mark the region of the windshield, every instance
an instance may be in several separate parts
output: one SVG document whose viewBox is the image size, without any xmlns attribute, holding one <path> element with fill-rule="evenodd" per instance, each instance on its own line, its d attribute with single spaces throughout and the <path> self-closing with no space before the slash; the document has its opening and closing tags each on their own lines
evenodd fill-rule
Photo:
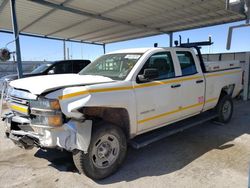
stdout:
<svg viewBox="0 0 250 188">
<path fill-rule="evenodd" d="M 80 75 L 98 75 L 108 77 L 114 80 L 123 80 L 125 79 L 141 56 L 143 54 L 133 54 L 124 53 L 120 54 L 110 54 L 102 56 L 93 62 L 89 64 L 86 68 L 79 72 Z"/>
<path fill-rule="evenodd" d="M 34 69 L 31 73 L 41 73 L 45 71 L 50 65 L 51 67 L 51 64 L 43 64 Z"/>
</svg>

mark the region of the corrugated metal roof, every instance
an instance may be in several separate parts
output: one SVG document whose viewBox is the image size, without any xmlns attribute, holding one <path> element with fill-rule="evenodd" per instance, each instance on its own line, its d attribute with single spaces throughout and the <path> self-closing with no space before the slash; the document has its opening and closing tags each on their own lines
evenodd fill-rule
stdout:
<svg viewBox="0 0 250 188">
<path fill-rule="evenodd" d="M 36 0 L 17 0 L 16 7 L 19 29 L 22 33 L 26 33 L 43 36 L 81 41 L 100 43 L 109 43 L 166 33 L 219 24 L 242 20 L 246 17 L 243 15 L 226 10 L 225 0 L 143 0 L 52 0 L 48 1 Z M 12 30 L 11 18 L 9 0 L 2 0 L 0 3 L 0 30 Z"/>
</svg>

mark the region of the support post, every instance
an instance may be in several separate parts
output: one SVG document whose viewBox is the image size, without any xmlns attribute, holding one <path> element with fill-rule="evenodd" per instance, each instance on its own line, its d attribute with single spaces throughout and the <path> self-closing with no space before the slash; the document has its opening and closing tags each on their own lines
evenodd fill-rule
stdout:
<svg viewBox="0 0 250 188">
<path fill-rule="evenodd" d="M 12 22 L 13 30 L 15 38 L 16 54 L 17 63 L 18 75 L 19 78 L 22 78 L 23 74 L 22 65 L 21 54 L 19 38 L 19 33 L 17 20 L 16 13 L 16 0 L 11 0 L 10 3 L 11 12 L 12 16 Z"/>
<path fill-rule="evenodd" d="M 63 41 L 63 48 L 64 60 L 66 60 L 66 43 L 64 39 Z"/>
<path fill-rule="evenodd" d="M 70 59 L 69 48 L 67 48 L 67 60 L 69 60 Z"/>
<path fill-rule="evenodd" d="M 103 44 L 103 51 L 105 55 L 106 53 L 106 46 L 107 45 Z"/>
<path fill-rule="evenodd" d="M 169 34 L 169 47 L 173 47 L 173 32 L 172 32 L 170 33 Z"/>
<path fill-rule="evenodd" d="M 246 53 L 245 68 L 244 78 L 243 95 L 243 100 L 245 101 L 249 99 L 250 99 L 250 75 L 249 76 L 250 72 L 250 52 L 248 52 Z"/>
</svg>

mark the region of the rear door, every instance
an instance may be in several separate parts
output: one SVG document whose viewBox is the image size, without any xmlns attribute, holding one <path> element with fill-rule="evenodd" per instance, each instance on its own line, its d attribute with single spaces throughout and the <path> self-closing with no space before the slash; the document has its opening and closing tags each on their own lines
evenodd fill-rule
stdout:
<svg viewBox="0 0 250 188">
<path fill-rule="evenodd" d="M 204 104 L 204 100 L 205 96 L 204 97 L 205 89 L 205 80 L 197 58 L 194 58 L 195 55 L 194 52 L 187 50 L 188 51 L 183 50 L 183 51 L 176 50 L 176 55 L 181 71 L 181 75 L 180 79 L 182 80 L 180 89 L 181 97 L 180 95 L 182 119 L 188 116 L 191 116 L 200 112 L 201 112 Z"/>
</svg>

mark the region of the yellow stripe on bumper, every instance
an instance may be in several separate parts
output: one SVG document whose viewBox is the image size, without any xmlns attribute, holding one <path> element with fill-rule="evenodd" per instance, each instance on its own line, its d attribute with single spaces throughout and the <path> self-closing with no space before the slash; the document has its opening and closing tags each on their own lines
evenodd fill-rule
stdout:
<svg viewBox="0 0 250 188">
<path fill-rule="evenodd" d="M 24 114 L 28 114 L 28 108 L 27 107 L 19 106 L 21 105 L 10 104 L 10 108 L 14 111 L 16 111 Z"/>
</svg>

